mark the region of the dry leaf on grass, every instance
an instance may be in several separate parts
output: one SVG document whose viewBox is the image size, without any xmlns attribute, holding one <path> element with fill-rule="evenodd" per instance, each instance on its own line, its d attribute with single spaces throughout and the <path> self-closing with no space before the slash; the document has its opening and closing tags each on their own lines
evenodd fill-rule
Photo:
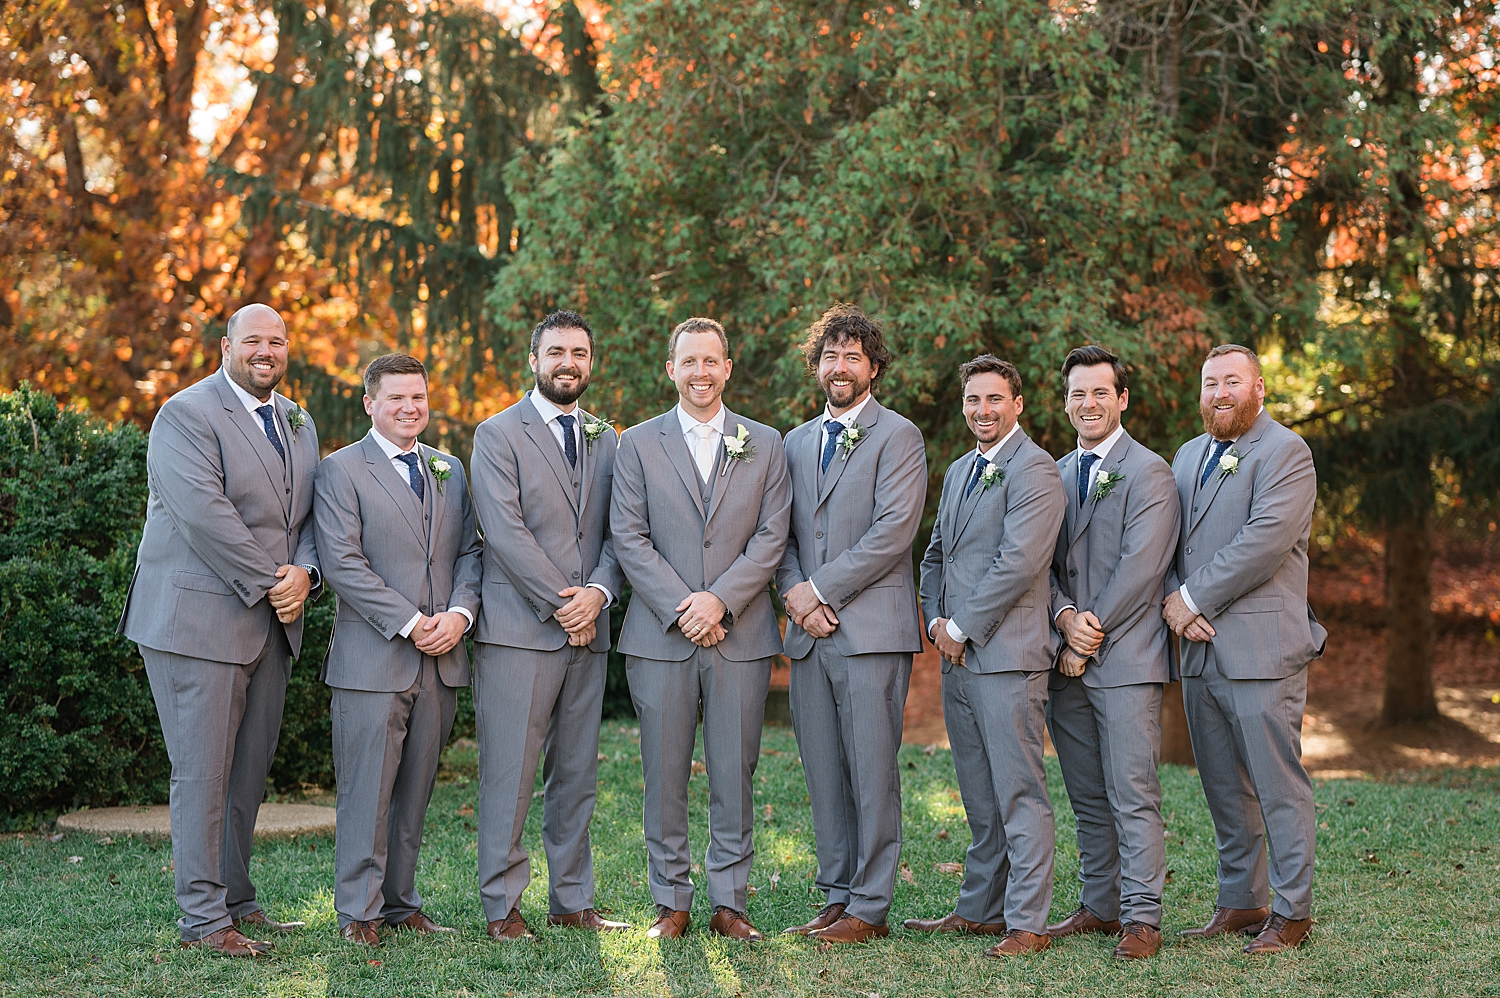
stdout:
<svg viewBox="0 0 1500 998">
<path fill-rule="evenodd" d="M 906 882 L 910 884 L 915 884 L 915 877 L 908 864 L 903 861 L 900 866 L 900 877 Z"/>
<path fill-rule="evenodd" d="M 941 873 L 950 874 L 962 875 L 964 871 L 964 864 L 961 862 L 941 862 L 934 865 L 934 870 Z"/>
</svg>

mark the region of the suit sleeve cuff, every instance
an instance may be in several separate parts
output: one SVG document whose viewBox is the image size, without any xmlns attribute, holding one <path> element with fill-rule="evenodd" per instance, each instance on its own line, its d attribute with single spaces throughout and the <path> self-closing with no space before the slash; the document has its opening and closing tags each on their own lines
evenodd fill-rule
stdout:
<svg viewBox="0 0 1500 998">
<path fill-rule="evenodd" d="M 465 629 L 465 635 L 474 627 L 474 617 L 466 608 L 459 606 L 449 608 L 454 612 L 461 614 L 468 620 L 468 624 Z"/>
<path fill-rule="evenodd" d="M 413 630 L 422 617 L 421 613 L 417 612 L 404 626 L 398 633 L 403 638 L 409 638 Z"/>
<path fill-rule="evenodd" d="M 614 605 L 615 601 L 614 595 L 608 588 L 603 585 L 598 583 L 591 582 L 586 585 L 586 588 L 593 588 L 603 593 L 606 597 L 606 602 L 603 609 L 607 609 Z"/>
<path fill-rule="evenodd" d="M 1201 612 L 1189 593 L 1185 584 L 1180 587 L 1179 592 L 1187 608 L 1195 615 L 1201 615 Z"/>
<path fill-rule="evenodd" d="M 956 642 L 962 644 L 966 642 L 967 638 L 964 632 L 955 622 L 951 617 L 946 622 L 945 628 L 950 638 Z"/>
</svg>

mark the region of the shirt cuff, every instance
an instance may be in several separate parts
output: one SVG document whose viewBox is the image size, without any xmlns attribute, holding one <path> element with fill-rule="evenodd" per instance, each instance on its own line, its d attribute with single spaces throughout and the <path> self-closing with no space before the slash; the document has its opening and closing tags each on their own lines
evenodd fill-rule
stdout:
<svg viewBox="0 0 1500 998">
<path fill-rule="evenodd" d="M 950 638 L 956 642 L 964 644 L 967 639 L 965 634 L 951 617 L 946 622 L 946 630 Z"/>
<path fill-rule="evenodd" d="M 1061 613 L 1067 610 L 1074 610 L 1076 613 L 1076 606 L 1072 604 L 1068 604 L 1059 609 L 1054 615 L 1052 619 L 1055 622 L 1060 617 Z"/>
<path fill-rule="evenodd" d="M 827 600 L 823 596 L 811 579 L 809 579 L 808 584 L 821 604 L 829 605 Z"/>
<path fill-rule="evenodd" d="M 1198 607 L 1189 594 L 1185 584 L 1180 587 L 1179 592 L 1187 608 L 1195 615 L 1202 615 Z"/>
<path fill-rule="evenodd" d="M 420 620 L 422 615 L 419 611 L 409 620 L 399 632 L 399 635 L 403 638 L 409 638 L 413 630 Z"/>
<path fill-rule="evenodd" d="M 615 604 L 615 598 L 612 592 L 606 587 L 598 583 L 589 582 L 585 588 L 593 588 L 603 593 L 606 597 L 605 610 Z"/>
<path fill-rule="evenodd" d="M 475 623 L 473 615 L 466 609 L 462 607 L 455 606 L 450 609 L 454 612 L 460 613 L 468 620 L 468 624 L 465 629 L 465 633 L 472 629 Z"/>
</svg>

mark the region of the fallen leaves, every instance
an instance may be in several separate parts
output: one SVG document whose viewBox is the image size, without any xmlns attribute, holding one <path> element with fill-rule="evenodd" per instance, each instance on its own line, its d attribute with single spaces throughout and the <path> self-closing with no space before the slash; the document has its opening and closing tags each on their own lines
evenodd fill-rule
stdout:
<svg viewBox="0 0 1500 998">
<path fill-rule="evenodd" d="M 706 765 L 701 761 L 695 759 L 691 764 L 691 771 L 693 775 L 706 774 Z"/>
<path fill-rule="evenodd" d="M 934 864 L 933 868 L 937 872 L 947 874 L 962 875 L 964 871 L 964 864 L 961 862 L 941 862 Z"/>
<path fill-rule="evenodd" d="M 902 880 L 909 884 L 915 884 L 916 880 L 914 875 L 907 862 L 903 861 L 900 865 L 899 873 Z"/>
<path fill-rule="evenodd" d="M 454 812 L 456 816 L 465 817 L 472 816 L 475 814 L 475 810 L 472 804 L 466 803 Z"/>
</svg>

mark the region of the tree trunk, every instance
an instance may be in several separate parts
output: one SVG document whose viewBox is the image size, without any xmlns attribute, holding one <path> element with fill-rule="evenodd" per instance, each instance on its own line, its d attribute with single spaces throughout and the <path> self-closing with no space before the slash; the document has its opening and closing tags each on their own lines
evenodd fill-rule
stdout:
<svg viewBox="0 0 1500 998">
<path fill-rule="evenodd" d="M 1436 719 L 1439 715 L 1435 700 L 1432 673 L 1434 630 L 1431 582 L 1433 547 L 1429 521 L 1425 515 L 1415 515 L 1387 523 L 1385 557 L 1385 647 L 1384 688 L 1380 725 L 1385 727 Z"/>
</svg>

